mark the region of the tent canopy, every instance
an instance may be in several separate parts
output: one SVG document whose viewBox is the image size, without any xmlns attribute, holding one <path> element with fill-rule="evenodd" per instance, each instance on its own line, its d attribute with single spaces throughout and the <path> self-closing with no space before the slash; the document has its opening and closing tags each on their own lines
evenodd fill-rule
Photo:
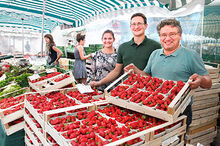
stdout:
<svg viewBox="0 0 220 146">
<path fill-rule="evenodd" d="M 17 27 L 22 28 L 22 19 L 24 19 L 23 22 L 24 29 L 30 29 L 41 30 L 42 26 L 43 1 L 45 1 L 45 20 L 44 31 L 50 31 L 55 28 L 58 24 L 62 23 L 76 27 L 84 25 L 88 20 L 92 20 L 92 18 L 98 15 L 103 15 L 101 14 L 112 12 L 116 12 L 137 7 L 156 6 L 164 8 L 168 7 L 171 2 L 174 6 L 179 7 L 191 2 L 193 0 L 175 0 L 175 3 L 169 0 L 1 0 L 0 3 L 0 27 Z M 205 0 L 208 1 L 214 1 L 212 0 Z"/>
<path fill-rule="evenodd" d="M 70 0 L 45 0 L 45 30 L 51 30 L 60 23 L 64 23 L 68 25 L 72 25 L 76 27 L 84 25 L 85 21 L 86 20 L 100 14 L 136 7 L 141 7 L 155 5 L 161 7 L 165 7 L 156 0 Z M 24 28 L 38 29 L 40 30 L 42 26 L 42 20 L 43 0 L 2 0 L 0 3 L 0 26 L 12 26 L 21 27 L 22 23 L 22 17 L 24 20 Z"/>
</svg>

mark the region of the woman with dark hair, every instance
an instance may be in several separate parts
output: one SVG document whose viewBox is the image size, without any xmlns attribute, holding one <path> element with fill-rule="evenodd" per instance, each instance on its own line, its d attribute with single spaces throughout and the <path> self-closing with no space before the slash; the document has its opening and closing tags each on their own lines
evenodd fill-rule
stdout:
<svg viewBox="0 0 220 146">
<path fill-rule="evenodd" d="M 85 43 L 85 35 L 77 34 L 76 39 L 78 43 L 78 44 L 75 48 L 74 53 L 75 59 L 74 68 L 74 72 L 73 70 L 74 77 L 78 84 L 79 83 L 85 84 L 87 79 L 86 63 L 85 60 L 93 56 L 91 55 L 93 54 L 90 54 L 86 56 L 85 55 L 84 47 L 83 47 Z"/>
<path fill-rule="evenodd" d="M 99 81 L 108 75 L 115 67 L 117 59 L 117 55 L 114 48 L 113 49 L 113 44 L 115 40 L 114 33 L 110 30 L 106 30 L 103 34 L 102 36 L 103 48 L 95 53 L 95 54 L 92 59 L 92 63 L 91 67 L 92 71 L 89 73 L 88 78 L 88 83 L 91 81 Z M 99 90 L 104 91 L 104 89 L 112 82 L 105 84 L 98 87 L 96 88 Z"/>
<path fill-rule="evenodd" d="M 63 54 L 61 50 L 56 47 L 55 43 L 51 34 L 47 34 L 44 36 L 47 47 L 47 51 L 46 51 L 48 55 L 47 63 L 50 65 L 58 65 L 58 61 Z"/>
</svg>

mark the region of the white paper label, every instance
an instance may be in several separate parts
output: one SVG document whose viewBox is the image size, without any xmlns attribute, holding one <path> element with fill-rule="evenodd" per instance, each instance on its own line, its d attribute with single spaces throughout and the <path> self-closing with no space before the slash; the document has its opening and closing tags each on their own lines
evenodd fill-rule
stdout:
<svg viewBox="0 0 220 146">
<path fill-rule="evenodd" d="M 49 75 L 49 73 L 53 73 L 54 71 L 54 69 L 46 69 L 46 71 Z"/>
<path fill-rule="evenodd" d="M 90 93 L 95 91 L 91 88 L 91 86 L 90 85 L 78 84 L 76 86 L 79 91 L 81 94 L 86 93 Z"/>
<path fill-rule="evenodd" d="M 170 144 L 179 139 L 177 135 L 173 135 L 175 136 L 170 137 L 162 142 L 162 146 L 166 146 Z"/>
<path fill-rule="evenodd" d="M 4 73 L 0 79 L 0 81 L 5 80 L 6 79 L 6 75 Z"/>
<path fill-rule="evenodd" d="M 31 76 L 29 76 L 30 81 L 31 80 L 35 80 L 39 78 L 40 78 L 39 74 L 34 74 Z"/>
</svg>

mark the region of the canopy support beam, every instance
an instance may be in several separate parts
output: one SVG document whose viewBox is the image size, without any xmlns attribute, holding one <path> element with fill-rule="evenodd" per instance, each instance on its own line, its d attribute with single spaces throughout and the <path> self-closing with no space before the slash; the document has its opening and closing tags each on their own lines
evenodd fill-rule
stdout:
<svg viewBox="0 0 220 146">
<path fill-rule="evenodd" d="M 43 7 L 42 20 L 42 25 L 41 38 L 42 36 L 41 41 L 41 57 L 43 57 L 43 47 L 44 35 L 43 37 L 44 33 L 44 23 L 45 9 L 45 1 L 47 0 L 43 0 Z"/>
<path fill-rule="evenodd" d="M 24 57 L 24 18 L 21 18 L 22 22 L 22 53 Z"/>
</svg>

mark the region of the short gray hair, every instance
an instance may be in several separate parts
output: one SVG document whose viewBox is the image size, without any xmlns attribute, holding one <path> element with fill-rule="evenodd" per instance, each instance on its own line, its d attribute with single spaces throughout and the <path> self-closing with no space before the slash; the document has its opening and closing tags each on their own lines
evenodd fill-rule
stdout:
<svg viewBox="0 0 220 146">
<path fill-rule="evenodd" d="M 175 19 L 164 19 L 166 20 L 162 20 L 157 26 L 157 31 L 160 36 L 160 32 L 161 28 L 167 25 L 171 25 L 171 26 L 179 28 L 178 29 L 178 31 L 181 35 L 182 33 L 182 29 L 180 23 L 180 22 Z"/>
</svg>

